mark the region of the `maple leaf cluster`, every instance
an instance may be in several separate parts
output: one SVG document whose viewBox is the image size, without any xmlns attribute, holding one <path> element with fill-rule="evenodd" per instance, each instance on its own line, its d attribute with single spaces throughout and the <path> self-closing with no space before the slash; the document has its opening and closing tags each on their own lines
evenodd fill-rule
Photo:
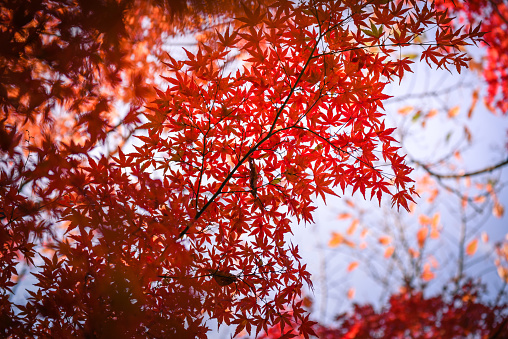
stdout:
<svg viewBox="0 0 508 339">
<path fill-rule="evenodd" d="M 475 25 L 479 25 L 482 31 L 486 32 L 483 38 L 487 53 L 485 61 L 480 63 L 476 62 L 472 64 L 472 67 L 481 72 L 487 84 L 488 90 L 485 103 L 492 112 L 498 111 L 505 115 L 508 111 L 508 88 L 507 81 L 508 57 L 507 59 L 508 39 L 507 35 L 508 29 L 508 4 L 503 1 L 478 1 L 474 0 L 460 1 L 439 0 L 438 6 L 449 10 L 450 15 L 457 15 L 459 19 L 455 20 L 458 24 Z"/>
<path fill-rule="evenodd" d="M 295 246 L 287 240 L 293 220 L 312 222 L 313 198 L 359 191 L 366 199 L 390 197 L 394 206 L 407 208 L 416 193 L 409 175 L 411 171 L 383 119 L 384 87 L 410 71 L 411 59 L 398 57 L 398 49 L 409 45 L 428 28 L 436 29 L 436 42 L 420 45 L 427 61 L 445 67 L 453 65 L 460 69 L 468 58 L 458 48 L 483 36 L 477 27 L 464 31 L 450 26 L 447 16 L 429 3 L 417 1 L 311 1 L 299 4 L 283 0 L 228 7 L 236 17 L 204 32 L 196 49 L 187 48 L 185 59 L 162 55 L 164 38 L 173 31 L 167 25 L 167 3 L 146 5 L 141 1 L 79 1 L 70 5 L 56 1 L 13 2 L 2 6 L 1 37 L 7 47 L 1 55 L 0 107 L 4 116 L 0 121 L 1 162 L 0 167 L 2 267 L 1 294 L 2 334 L 24 337 L 53 336 L 206 337 L 208 319 L 256 334 L 276 324 L 298 324 L 298 332 L 306 338 L 315 332 L 300 299 L 304 284 L 311 285 L 310 275 Z M 22 303 L 12 303 L 9 296 L 18 284 L 18 264 L 34 265 L 35 288 Z M 150 86 L 163 67 L 168 88 L 152 90 Z M 117 128 L 129 131 L 102 151 L 100 147 Z M 116 113 L 114 104 L 129 103 L 127 115 Z M 189 9 L 179 2 L 173 15 L 185 15 Z M 207 20 L 195 11 L 196 26 Z M 161 63 L 146 61 L 155 55 Z M 132 134 L 137 141 L 126 144 Z"/>
<path fill-rule="evenodd" d="M 387 303 L 378 310 L 371 304 L 355 304 L 350 312 L 343 313 L 337 316 L 333 324 L 328 326 L 320 325 L 315 326 L 315 332 L 319 338 L 428 338 L 464 338 L 468 337 L 489 338 L 504 338 L 508 329 L 508 319 L 505 314 L 506 302 L 494 307 L 480 298 L 485 293 L 483 285 L 471 280 L 466 280 L 456 289 L 445 289 L 435 296 L 425 296 L 421 291 L 405 290 L 391 296 Z M 291 330 L 287 328 L 296 325 L 292 324 L 284 330 L 279 326 L 274 326 L 259 338 L 277 338 L 290 337 Z"/>
</svg>

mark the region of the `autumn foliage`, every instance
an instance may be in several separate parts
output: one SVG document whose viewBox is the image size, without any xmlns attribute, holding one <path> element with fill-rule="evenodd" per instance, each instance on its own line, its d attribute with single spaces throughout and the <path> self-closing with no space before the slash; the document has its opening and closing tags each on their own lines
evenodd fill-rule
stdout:
<svg viewBox="0 0 508 339">
<path fill-rule="evenodd" d="M 445 288 L 438 296 L 424 297 L 423 293 L 418 291 L 404 290 L 397 294 L 391 296 L 387 304 L 377 311 L 371 304 L 360 305 L 355 303 L 352 311 L 338 315 L 334 326 L 315 326 L 316 335 L 320 338 L 453 338 L 465 338 L 469 337 L 482 338 L 506 338 L 506 333 L 508 329 L 508 319 L 503 314 L 507 305 L 503 304 L 493 306 L 481 300 L 484 290 L 480 284 L 467 280 L 456 290 Z M 290 333 L 290 329 L 282 330 L 280 326 L 269 329 L 261 338 L 279 338 L 286 333 Z"/>
<path fill-rule="evenodd" d="M 486 48 L 487 54 L 485 58 L 485 67 L 481 68 L 481 72 L 488 86 L 488 94 L 485 101 L 490 110 L 494 112 L 500 112 L 504 114 L 508 111 L 508 96 L 507 77 L 508 61 L 506 54 L 508 47 L 508 41 L 506 27 L 508 24 L 508 4 L 503 1 L 484 1 L 468 0 L 455 2 L 447 1 L 439 1 L 437 6 L 448 9 L 452 15 L 457 16 L 456 25 L 471 25 L 480 24 L 483 32 L 485 32 L 484 41 L 488 48 Z"/>
<path fill-rule="evenodd" d="M 294 221 L 313 222 L 314 198 L 344 194 L 349 188 L 369 199 L 391 199 L 392 205 L 407 209 L 415 194 L 409 167 L 383 117 L 386 84 L 400 80 L 411 68 L 411 59 L 400 57 L 399 49 L 412 45 L 420 47 L 423 62 L 460 71 L 469 60 L 460 48 L 483 38 L 479 26 L 455 29 L 448 14 L 426 1 L 310 1 L 298 4 L 288 1 L 257 1 L 253 6 L 227 3 L 221 12 L 208 1 L 188 7 L 181 2 L 110 1 L 52 2 L 48 1 L 10 2 L 2 4 L 0 33 L 2 38 L 0 101 L 0 157 L 1 234 L 1 334 L 14 337 L 206 337 L 208 320 L 237 327 L 235 335 L 244 330 L 254 335 L 275 325 L 291 324 L 295 332 L 307 337 L 315 332 L 301 298 L 302 288 L 312 282 L 296 246 L 286 240 Z M 190 27 L 203 31 L 196 48 L 187 48 L 183 59 L 163 52 L 167 38 Z M 26 267 L 32 270 L 35 281 L 22 303 L 10 299 Z M 417 38 L 429 29 L 434 33 L 432 41 L 418 43 Z M 163 73 L 164 84 L 156 82 Z"/>
</svg>

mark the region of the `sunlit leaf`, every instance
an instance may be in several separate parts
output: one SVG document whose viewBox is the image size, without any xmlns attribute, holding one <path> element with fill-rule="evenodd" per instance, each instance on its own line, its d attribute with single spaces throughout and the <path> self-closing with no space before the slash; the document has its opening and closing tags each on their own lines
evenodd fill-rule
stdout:
<svg viewBox="0 0 508 339">
<path fill-rule="evenodd" d="M 475 203 L 480 204 L 486 201 L 487 198 L 483 195 L 477 195 L 479 196 L 475 196 L 473 199 Z"/>
<path fill-rule="evenodd" d="M 435 274 L 431 271 L 430 264 L 425 264 L 424 267 L 423 271 L 421 275 L 421 278 L 425 281 L 429 281 L 435 278 Z"/>
<path fill-rule="evenodd" d="M 386 248 L 384 253 L 384 257 L 386 258 L 390 258 L 393 254 L 395 250 L 395 247 L 394 246 L 390 246 Z"/>
<path fill-rule="evenodd" d="M 350 287 L 347 293 L 347 298 L 350 299 L 350 300 L 354 298 L 355 294 L 355 288 L 351 287 L 351 289 Z"/>
<path fill-rule="evenodd" d="M 404 54 L 401 56 L 411 59 L 417 59 L 419 55 L 415 53 L 409 53 L 408 54 Z"/>
<path fill-rule="evenodd" d="M 455 151 L 454 153 L 454 157 L 456 160 L 461 161 L 462 159 L 462 157 L 460 151 Z"/>
<path fill-rule="evenodd" d="M 350 236 L 354 233 L 357 228 L 359 224 L 359 220 L 358 219 L 354 219 L 349 227 L 346 232 L 346 234 Z"/>
<path fill-rule="evenodd" d="M 434 239 L 438 239 L 440 237 L 440 233 L 438 229 L 434 227 L 432 227 L 430 231 L 430 238 Z"/>
<path fill-rule="evenodd" d="M 508 267 L 497 266 L 497 272 L 501 279 L 506 283 L 508 283 Z"/>
<path fill-rule="evenodd" d="M 348 265 L 347 270 L 349 272 L 350 272 L 356 269 L 359 265 L 360 264 L 356 261 L 352 262 Z"/>
<path fill-rule="evenodd" d="M 473 90 L 472 99 L 471 105 L 468 111 L 467 117 L 470 119 L 476 106 L 479 96 L 479 90 L 477 89 Z M 470 140 L 470 137 L 468 137 L 468 140 Z"/>
<path fill-rule="evenodd" d="M 478 239 L 473 239 L 466 247 L 466 254 L 471 256 L 475 254 L 477 250 L 478 244 Z"/>
<path fill-rule="evenodd" d="M 402 115 L 406 115 L 410 113 L 410 112 L 414 110 L 414 107 L 412 106 L 407 106 L 400 108 L 397 112 Z"/>
<path fill-rule="evenodd" d="M 431 223 L 431 219 L 427 216 L 422 214 L 418 218 L 418 222 L 423 226 L 427 225 Z"/>
<path fill-rule="evenodd" d="M 363 228 L 360 234 L 361 239 L 362 238 L 365 238 L 368 233 L 369 235 L 369 230 L 367 228 Z"/>
<path fill-rule="evenodd" d="M 426 117 L 429 118 L 434 117 L 436 114 L 437 116 L 438 110 L 436 109 L 432 109 L 427 113 Z"/>
<path fill-rule="evenodd" d="M 350 218 L 353 216 L 349 213 L 340 213 L 339 215 L 338 213 L 337 219 L 341 220 Z"/>
<path fill-rule="evenodd" d="M 435 269 L 439 267 L 439 264 L 435 257 L 432 254 L 431 257 L 430 255 L 428 259 L 430 266 L 431 264 L 431 267 Z"/>
<path fill-rule="evenodd" d="M 494 216 L 498 218 L 502 218 L 504 214 L 504 206 L 500 204 L 500 203 L 496 201 L 494 204 L 493 210 L 492 212 Z"/>
<path fill-rule="evenodd" d="M 481 234 L 481 238 L 482 242 L 487 243 L 488 243 L 489 239 L 489 236 L 488 235 L 484 230 Z"/>
<path fill-rule="evenodd" d="M 391 237 L 387 236 L 382 236 L 378 238 L 378 242 L 383 245 L 387 245 L 391 243 L 392 240 Z"/>
<path fill-rule="evenodd" d="M 431 222 L 431 227 L 436 228 L 439 226 L 440 218 L 440 214 L 441 213 L 437 212 L 433 215 Z"/>
<path fill-rule="evenodd" d="M 344 238 L 341 234 L 336 232 L 332 232 L 332 237 L 329 242 L 328 245 L 329 247 L 333 248 L 338 246 L 344 242 Z"/>
<path fill-rule="evenodd" d="M 426 227 L 422 227 L 418 230 L 417 235 L 418 246 L 421 248 L 423 247 L 425 242 L 427 238 L 428 232 L 428 228 Z"/>
<path fill-rule="evenodd" d="M 451 118 L 455 117 L 459 114 L 460 110 L 460 106 L 456 106 L 452 108 L 448 111 L 448 117 Z"/>
</svg>

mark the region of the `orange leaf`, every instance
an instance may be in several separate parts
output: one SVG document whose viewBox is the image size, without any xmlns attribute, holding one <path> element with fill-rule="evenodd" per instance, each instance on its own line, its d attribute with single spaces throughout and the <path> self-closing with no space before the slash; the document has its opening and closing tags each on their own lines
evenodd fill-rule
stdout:
<svg viewBox="0 0 508 339">
<path fill-rule="evenodd" d="M 347 239 L 341 234 L 336 232 L 332 232 L 332 237 L 329 242 L 328 245 L 329 247 L 333 248 L 338 246 L 342 244 L 344 244 L 350 247 L 355 247 L 355 243 Z"/>
<path fill-rule="evenodd" d="M 361 238 L 364 238 L 368 233 L 368 229 L 364 228 L 366 229 L 363 229 L 360 235 Z"/>
<path fill-rule="evenodd" d="M 488 234 L 484 231 L 483 233 L 482 231 L 481 238 L 484 243 L 487 243 L 489 239 Z"/>
<path fill-rule="evenodd" d="M 478 195 L 480 196 L 476 196 L 473 198 L 475 203 L 481 204 L 482 203 L 486 200 L 486 197 L 483 195 Z"/>
<path fill-rule="evenodd" d="M 384 256 L 385 258 L 389 258 L 393 255 L 395 248 L 394 246 L 389 246 L 391 247 L 387 247 L 385 251 Z"/>
<path fill-rule="evenodd" d="M 508 268 L 506 267 L 498 266 L 497 269 L 498 274 L 504 281 L 508 283 Z"/>
<path fill-rule="evenodd" d="M 348 265 L 347 270 L 349 272 L 353 271 L 355 269 L 359 266 L 359 263 L 357 261 L 353 261 L 355 262 L 352 262 Z"/>
<path fill-rule="evenodd" d="M 303 306 L 307 308 L 308 308 L 312 307 L 313 303 L 313 301 L 310 297 L 306 296 L 305 296 L 302 301 L 303 301 Z"/>
<path fill-rule="evenodd" d="M 426 227 L 421 227 L 417 233 L 417 237 L 418 245 L 421 249 L 422 248 L 424 244 L 428 234 L 428 228 Z"/>
<path fill-rule="evenodd" d="M 427 200 L 428 203 L 433 203 L 437 196 L 438 196 L 439 192 L 439 190 L 437 189 L 433 189 L 430 191 L 429 198 Z"/>
<path fill-rule="evenodd" d="M 468 118 L 471 118 L 475 107 L 478 100 L 479 94 L 479 90 L 477 89 L 475 89 L 472 96 L 472 100 L 471 105 L 468 111 Z"/>
<path fill-rule="evenodd" d="M 338 246 L 342 243 L 344 242 L 344 238 L 341 234 L 336 232 L 332 232 L 332 237 L 329 242 L 328 245 L 328 246 L 333 248 Z"/>
<path fill-rule="evenodd" d="M 454 157 L 459 161 L 463 160 L 462 159 L 461 155 L 459 151 L 455 151 L 454 153 Z"/>
<path fill-rule="evenodd" d="M 467 196 L 464 196 L 461 201 L 461 205 L 463 209 L 464 207 L 464 210 L 467 206 L 468 205 L 468 201 Z"/>
<path fill-rule="evenodd" d="M 430 264 L 425 264 L 424 267 L 421 277 L 424 281 L 429 281 L 433 279 L 434 279 L 435 275 L 431 270 L 430 268 Z"/>
<path fill-rule="evenodd" d="M 504 215 L 504 208 L 499 202 L 495 202 L 493 209 L 493 214 L 495 217 L 500 218 Z"/>
<path fill-rule="evenodd" d="M 406 115 L 411 112 L 414 108 L 415 107 L 410 106 L 406 106 L 401 108 L 397 111 L 397 112 L 402 115 Z"/>
<path fill-rule="evenodd" d="M 466 250 L 466 254 L 470 255 L 470 256 L 474 255 L 477 250 L 478 244 L 478 239 L 474 239 L 467 245 Z"/>
<path fill-rule="evenodd" d="M 434 228 L 438 226 L 440 221 L 440 213 L 438 212 L 439 213 L 435 213 L 432 218 L 431 222 L 431 226 Z"/>
<path fill-rule="evenodd" d="M 420 256 L 420 252 L 416 250 L 412 249 L 414 248 L 410 248 L 409 247 L 408 252 L 413 258 L 418 258 Z"/>
<path fill-rule="evenodd" d="M 347 213 L 340 213 L 337 217 L 339 220 L 346 219 L 350 218 L 351 216 L 351 214 Z"/>
<path fill-rule="evenodd" d="M 344 241 L 344 244 L 352 248 L 356 247 L 355 246 L 355 243 L 345 238 L 344 237 L 343 243 Z"/>
<path fill-rule="evenodd" d="M 440 235 L 439 230 L 438 232 L 437 228 L 432 228 L 430 234 L 430 238 L 434 239 L 438 239 Z"/>
<path fill-rule="evenodd" d="M 465 182 L 464 180 L 465 185 L 467 188 L 471 187 L 471 178 L 469 177 L 464 178 Z"/>
<path fill-rule="evenodd" d="M 431 255 L 429 258 L 429 262 L 432 268 L 438 268 L 439 266 L 439 264 L 435 257 Z"/>
<path fill-rule="evenodd" d="M 453 118 L 453 117 L 457 116 L 460 111 L 460 106 L 456 106 L 452 108 L 448 111 L 448 116 L 449 118 Z"/>
<path fill-rule="evenodd" d="M 423 226 L 427 225 L 431 223 L 431 219 L 427 216 L 422 214 L 418 218 L 418 222 Z"/>
<path fill-rule="evenodd" d="M 430 118 L 436 115 L 437 115 L 438 111 L 437 109 L 432 109 L 428 112 L 427 117 L 428 118 Z"/>
<path fill-rule="evenodd" d="M 359 221 L 358 219 L 354 219 L 351 224 L 347 230 L 347 235 L 352 235 L 355 231 L 358 225 L 359 225 Z"/>
<path fill-rule="evenodd" d="M 347 297 L 348 299 L 352 299 L 354 297 L 355 293 L 355 288 L 351 288 L 348 290 Z"/>
<path fill-rule="evenodd" d="M 387 236 L 383 236 L 379 237 L 378 241 L 383 245 L 389 245 L 387 244 L 391 243 L 391 239 L 392 241 L 391 237 Z"/>
</svg>

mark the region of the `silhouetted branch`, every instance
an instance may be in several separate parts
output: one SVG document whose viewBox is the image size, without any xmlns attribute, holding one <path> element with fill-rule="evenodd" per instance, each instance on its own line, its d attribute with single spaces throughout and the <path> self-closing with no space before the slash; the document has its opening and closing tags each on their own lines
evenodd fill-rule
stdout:
<svg viewBox="0 0 508 339">
<path fill-rule="evenodd" d="M 418 161 L 414 160 L 414 163 L 420 166 L 430 175 L 440 179 L 447 179 L 462 178 L 469 177 L 485 173 L 491 172 L 508 164 L 508 158 L 502 162 L 492 166 L 487 167 L 483 169 L 471 172 L 460 174 L 441 174 L 437 173 L 432 170 L 426 165 Z"/>
</svg>

